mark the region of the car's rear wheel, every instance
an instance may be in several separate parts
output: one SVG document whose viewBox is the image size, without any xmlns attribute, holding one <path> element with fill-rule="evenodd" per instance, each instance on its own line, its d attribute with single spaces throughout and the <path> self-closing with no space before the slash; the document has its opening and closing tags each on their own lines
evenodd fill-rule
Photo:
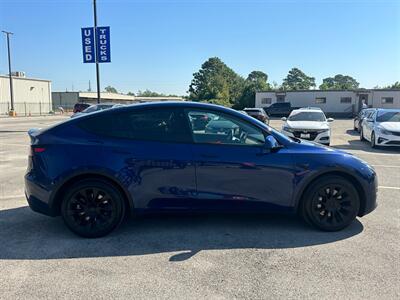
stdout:
<svg viewBox="0 0 400 300">
<path fill-rule="evenodd" d="M 326 231 L 337 231 L 346 227 L 354 221 L 358 213 L 360 205 L 360 200 L 356 189 L 351 182 L 340 176 L 325 176 L 313 183 L 306 191 L 302 200 L 301 211 L 302 216 L 307 222 L 320 229 Z"/>
<path fill-rule="evenodd" d="M 117 188 L 112 184 L 103 180 L 93 179 L 95 180 L 86 180 L 78 182 L 69 187 L 64 196 L 61 206 L 61 214 L 65 223 L 69 229 L 80 236 L 92 238 L 105 236 L 117 227 L 123 219 L 125 208 L 123 197 Z"/>
</svg>

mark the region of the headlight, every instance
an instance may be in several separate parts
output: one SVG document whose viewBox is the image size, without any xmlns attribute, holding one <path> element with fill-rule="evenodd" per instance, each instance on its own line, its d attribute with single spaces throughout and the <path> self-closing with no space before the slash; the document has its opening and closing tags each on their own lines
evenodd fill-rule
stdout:
<svg viewBox="0 0 400 300">
<path fill-rule="evenodd" d="M 283 130 L 288 132 L 292 132 L 295 130 L 292 128 L 287 126 L 283 126 Z"/>
<path fill-rule="evenodd" d="M 387 130 L 386 130 L 383 128 L 379 126 L 377 128 L 379 132 L 385 135 L 391 135 L 391 132 Z"/>
<path fill-rule="evenodd" d="M 318 133 L 328 132 L 330 130 L 328 129 L 320 129 L 322 130 L 318 130 Z"/>
</svg>

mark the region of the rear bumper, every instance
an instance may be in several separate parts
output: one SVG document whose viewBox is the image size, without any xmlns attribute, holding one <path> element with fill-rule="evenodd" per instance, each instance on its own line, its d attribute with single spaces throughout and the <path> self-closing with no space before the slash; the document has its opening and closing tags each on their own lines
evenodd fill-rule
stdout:
<svg viewBox="0 0 400 300">
<path fill-rule="evenodd" d="M 371 178 L 367 186 L 364 186 L 364 191 L 365 197 L 364 206 L 360 211 L 358 215 L 359 216 L 361 217 L 370 213 L 371 212 L 378 206 L 377 202 L 378 182 L 376 174 L 374 173 Z"/>
<path fill-rule="evenodd" d="M 25 176 L 25 195 L 30 208 L 34 211 L 45 215 L 52 216 L 56 216 L 57 214 L 53 208 L 49 203 L 50 196 L 50 192 L 45 189 L 34 182 L 31 174 L 27 173 Z"/>
</svg>

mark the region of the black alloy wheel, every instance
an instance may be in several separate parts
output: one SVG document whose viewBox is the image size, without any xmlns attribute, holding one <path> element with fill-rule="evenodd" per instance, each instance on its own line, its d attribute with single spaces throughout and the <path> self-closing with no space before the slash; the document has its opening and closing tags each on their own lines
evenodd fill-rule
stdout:
<svg viewBox="0 0 400 300">
<path fill-rule="evenodd" d="M 336 176 L 327 176 L 320 179 L 309 188 L 304 195 L 302 211 L 303 217 L 310 223 L 321 230 L 330 231 L 338 231 L 348 226 L 356 217 L 359 211 L 360 203 L 358 193 L 353 184 L 349 181 L 342 177 Z"/>
<path fill-rule="evenodd" d="M 93 238 L 103 236 L 109 233 L 117 227 L 121 222 L 123 218 L 125 210 L 124 203 L 121 193 L 111 184 L 105 181 L 99 180 L 87 180 L 74 184 L 67 192 L 63 200 L 61 208 L 61 213 L 65 223 L 69 229 L 80 236 Z"/>
</svg>

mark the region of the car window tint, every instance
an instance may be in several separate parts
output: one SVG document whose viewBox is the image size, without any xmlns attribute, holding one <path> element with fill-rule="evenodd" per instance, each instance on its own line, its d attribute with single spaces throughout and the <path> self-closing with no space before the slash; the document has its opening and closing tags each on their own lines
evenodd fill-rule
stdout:
<svg viewBox="0 0 400 300">
<path fill-rule="evenodd" d="M 245 145 L 263 145 L 265 142 L 265 138 L 263 133 L 261 130 L 245 121 L 230 115 L 218 112 L 211 112 L 188 110 L 187 114 L 192 132 L 194 143 L 226 144 Z"/>
<path fill-rule="evenodd" d="M 174 109 L 149 109 L 145 110 L 106 114 L 83 120 L 80 125 L 83 128 L 96 134 L 110 137 L 134 139 L 135 140 L 143 140 L 169 142 L 191 142 L 191 136 L 186 119 L 182 110 Z"/>
</svg>

